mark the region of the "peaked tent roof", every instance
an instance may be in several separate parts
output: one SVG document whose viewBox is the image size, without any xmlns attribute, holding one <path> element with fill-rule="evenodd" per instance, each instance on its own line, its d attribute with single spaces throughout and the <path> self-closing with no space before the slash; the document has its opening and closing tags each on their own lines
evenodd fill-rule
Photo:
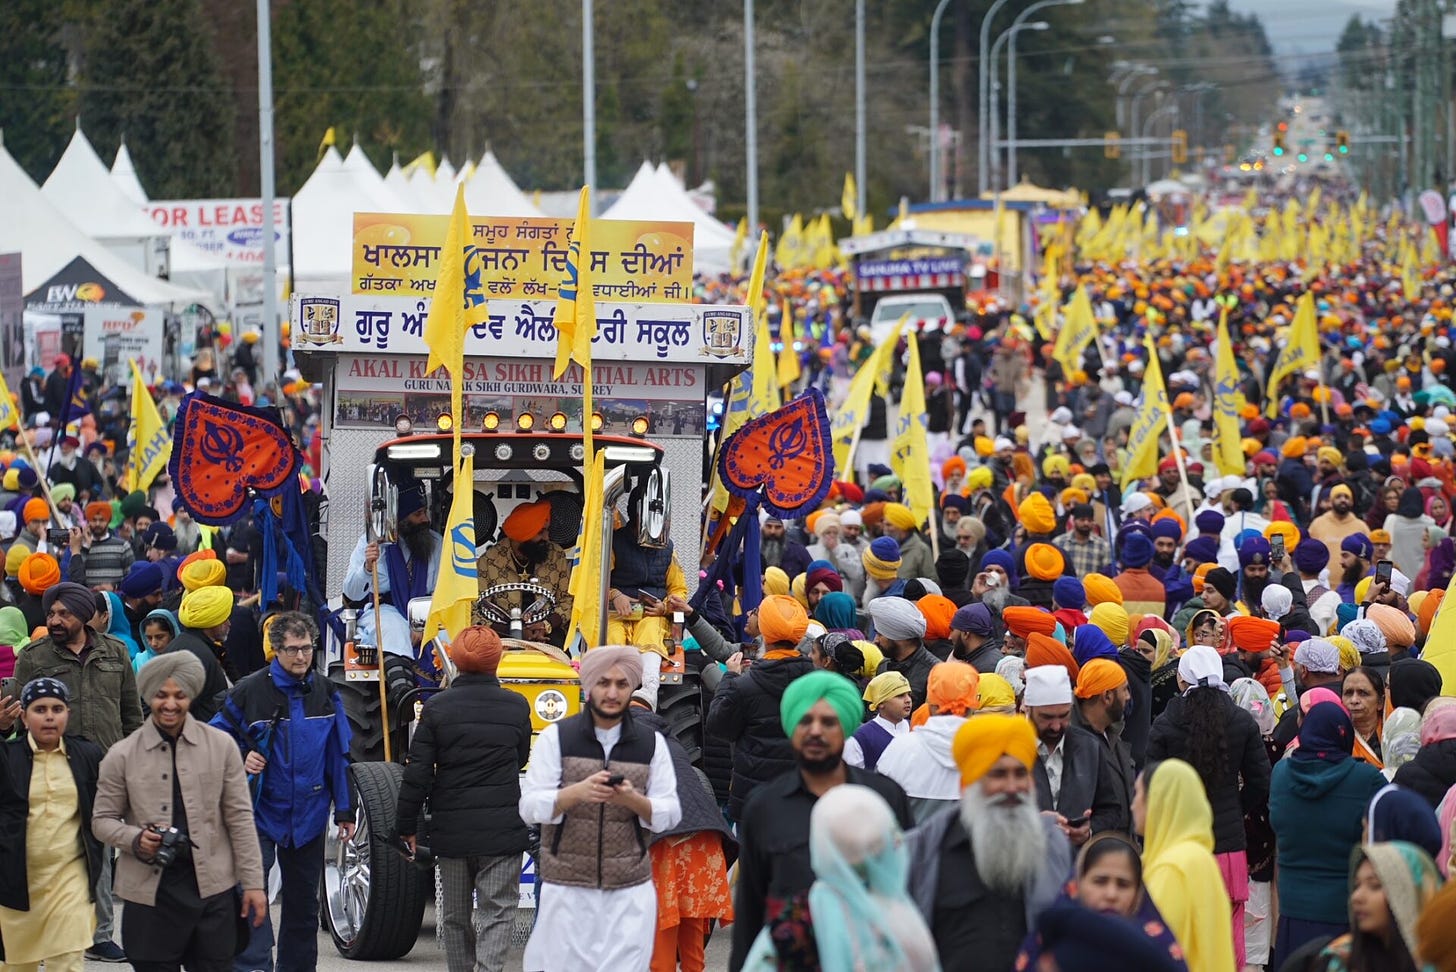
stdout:
<svg viewBox="0 0 1456 972">
<path fill-rule="evenodd" d="M 293 256 L 295 291 L 303 281 L 328 281 L 345 285 L 351 275 L 352 258 L 353 218 L 355 212 L 407 212 L 411 211 L 383 181 L 374 182 L 347 167 L 335 148 L 329 147 L 312 174 L 292 198 Z"/>
<path fill-rule="evenodd" d="M 415 212 L 439 214 L 447 213 L 452 209 L 454 200 L 453 183 L 437 183 L 433 174 L 425 166 L 420 166 L 408 177 L 409 185 L 418 203 Z"/>
<path fill-rule="evenodd" d="M 519 188 L 500 164 L 492 152 L 487 151 L 476 168 L 473 176 L 466 184 L 465 194 L 467 210 L 475 216 L 540 217 L 542 213 Z"/>
<path fill-rule="evenodd" d="M 137 203 L 115 184 L 109 171 L 78 126 L 67 148 L 40 190 L 72 223 L 98 240 L 165 237 L 169 234 L 144 214 Z"/>
<path fill-rule="evenodd" d="M 22 288 L 28 294 L 79 256 L 123 290 L 146 305 L 185 305 L 210 299 L 204 291 L 185 288 L 151 276 L 132 265 L 80 230 L 45 196 L 4 147 L 0 143 L 0 198 L 5 200 L 5 218 L 0 220 L 0 252 L 22 252 Z"/>
<path fill-rule="evenodd" d="M 111 178 L 122 191 L 138 205 L 144 205 L 150 200 L 140 182 L 123 137 L 119 146 L 113 163 L 110 170 Z"/>
<path fill-rule="evenodd" d="M 420 204 L 417 199 L 417 194 L 396 158 L 388 172 L 383 178 L 385 184 L 407 208 L 405 212 L 415 212 L 420 211 Z"/>
<path fill-rule="evenodd" d="M 694 270 L 705 273 L 719 273 L 729 270 L 729 257 L 735 236 L 734 231 L 715 219 L 691 201 L 682 187 L 670 173 L 659 176 L 649 161 L 644 161 L 631 182 L 614 203 L 601 215 L 602 219 L 679 221 L 694 223 Z"/>
</svg>

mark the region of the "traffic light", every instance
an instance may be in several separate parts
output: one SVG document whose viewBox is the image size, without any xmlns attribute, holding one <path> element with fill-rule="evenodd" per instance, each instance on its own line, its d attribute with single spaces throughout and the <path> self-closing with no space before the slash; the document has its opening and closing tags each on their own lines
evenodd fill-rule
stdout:
<svg viewBox="0 0 1456 972">
<path fill-rule="evenodd" d="M 1274 131 L 1273 138 L 1273 155 L 1277 157 L 1284 155 L 1286 150 L 1284 130 L 1283 129 Z"/>
<path fill-rule="evenodd" d="M 1297 156 L 1297 161 L 1302 163 L 1308 161 L 1308 155 L 1304 152 L 1300 152 Z"/>
<path fill-rule="evenodd" d="M 1104 136 L 1104 154 L 1105 158 L 1115 160 L 1120 158 L 1120 133 L 1116 131 L 1107 131 Z"/>
<path fill-rule="evenodd" d="M 1338 154 L 1345 155 L 1349 153 L 1349 132 L 1342 130 L 1336 132 L 1336 146 Z"/>
<path fill-rule="evenodd" d="M 1179 129 L 1172 132 L 1171 153 L 1171 159 L 1174 164 L 1186 164 L 1188 156 L 1188 142 L 1186 130 Z"/>
</svg>

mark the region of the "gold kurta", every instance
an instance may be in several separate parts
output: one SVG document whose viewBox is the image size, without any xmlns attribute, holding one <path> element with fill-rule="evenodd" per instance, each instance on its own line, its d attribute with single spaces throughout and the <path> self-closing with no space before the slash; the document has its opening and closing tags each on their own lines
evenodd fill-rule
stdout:
<svg viewBox="0 0 1456 972">
<path fill-rule="evenodd" d="M 91 947 L 95 928 L 95 913 L 90 898 L 88 869 L 81 837 L 82 824 L 77 789 L 64 747 L 50 752 L 36 749 L 33 740 L 29 740 L 34 756 L 28 795 L 26 859 L 30 909 L 22 912 L 0 907 L 0 930 L 9 964 L 31 963 Z"/>
</svg>

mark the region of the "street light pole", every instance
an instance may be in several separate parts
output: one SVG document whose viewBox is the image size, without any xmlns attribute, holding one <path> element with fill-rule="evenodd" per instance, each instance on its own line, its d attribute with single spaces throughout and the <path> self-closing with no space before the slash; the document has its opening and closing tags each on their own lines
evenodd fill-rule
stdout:
<svg viewBox="0 0 1456 972">
<path fill-rule="evenodd" d="M 260 187 L 263 216 L 264 285 L 263 346 L 262 367 L 265 385 L 278 379 L 280 342 L 277 294 L 275 203 L 274 115 L 272 85 L 270 0 L 257 0 L 260 156 Z"/>
<path fill-rule="evenodd" d="M 995 0 L 982 19 L 979 38 L 978 76 L 978 193 L 986 193 L 988 186 L 988 172 L 990 161 L 990 148 L 988 144 L 990 91 L 988 87 L 989 65 L 990 29 L 995 16 L 1008 0 Z"/>
<path fill-rule="evenodd" d="M 596 167 L 594 85 L 593 0 L 582 0 L 583 34 L 583 99 L 584 149 L 584 182 L 595 192 L 597 188 Z"/>
<path fill-rule="evenodd" d="M 1150 113 L 1144 124 L 1141 134 L 1144 139 L 1150 138 L 1156 121 L 1165 116 L 1170 116 L 1176 121 L 1179 116 L 1179 107 L 1176 97 L 1167 104 L 1160 106 Z M 1142 181 L 1145 187 L 1151 180 L 1151 167 L 1152 152 L 1145 149 L 1142 159 Z"/>
<path fill-rule="evenodd" d="M 757 158 L 755 53 L 754 28 L 754 0 L 744 0 L 745 70 L 745 139 L 747 170 L 747 220 L 751 237 L 757 237 L 759 223 Z"/>
<path fill-rule="evenodd" d="M 943 179 L 940 172 L 939 139 L 939 32 L 942 16 L 951 0 L 940 0 L 932 16 L 930 32 L 930 100 L 929 123 L 930 140 L 929 163 L 929 200 L 933 202 L 943 201 Z"/>
<path fill-rule="evenodd" d="M 855 160 L 856 178 L 856 213 L 862 216 L 865 208 L 866 185 L 866 117 L 865 94 L 865 0 L 856 0 L 856 20 L 855 47 L 856 53 L 856 156 Z"/>
<path fill-rule="evenodd" d="M 1016 46 L 1016 40 L 1014 32 L 1008 45 L 1008 120 L 1007 124 L 1008 188 L 1016 185 L 1018 180 L 1016 151 L 1017 123 Z M 1040 0 L 1020 12 L 1013 22 L 1013 28 L 1026 22 L 1029 16 L 1036 11 L 1052 6 L 1081 5 L 1086 0 Z M 1033 29 L 1044 30 L 1049 28 L 1049 24 L 1041 20 L 1041 26 Z"/>
<path fill-rule="evenodd" d="M 1000 74 L 997 64 L 1002 46 L 1009 43 L 1014 45 L 1014 36 L 1023 30 L 1046 30 L 1049 26 L 1044 20 L 1030 24 L 1015 23 L 1001 34 L 991 48 L 989 69 L 991 76 L 991 96 L 989 133 L 991 180 L 990 190 L 994 192 L 1000 188 L 1002 183 L 1000 144 L 999 93 L 1001 89 Z"/>
</svg>

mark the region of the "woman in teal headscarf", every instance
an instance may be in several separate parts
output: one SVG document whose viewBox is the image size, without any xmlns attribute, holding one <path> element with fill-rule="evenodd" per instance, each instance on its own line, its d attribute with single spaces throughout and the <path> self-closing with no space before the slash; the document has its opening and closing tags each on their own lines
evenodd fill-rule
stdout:
<svg viewBox="0 0 1456 972">
<path fill-rule="evenodd" d="M 873 789 L 848 783 L 834 788 L 818 799 L 811 813 L 810 856 L 816 879 L 808 894 L 808 912 L 762 929 L 743 968 L 749 972 L 809 967 L 831 972 L 872 969 L 878 972 L 936 972 L 940 969 L 933 937 L 906 890 L 908 859 L 901 831 L 888 804 Z"/>
<path fill-rule="evenodd" d="M 151 611 L 144 618 L 140 626 L 144 641 L 141 649 L 133 659 L 134 670 L 138 672 L 148 662 L 157 657 L 159 653 L 153 646 L 153 641 L 149 629 L 159 624 L 167 628 L 171 635 L 158 646 L 163 650 L 181 634 L 181 625 L 174 613 L 170 610 L 157 608 Z"/>
<path fill-rule="evenodd" d="M 830 632 L 844 634 L 852 640 L 861 640 L 864 636 L 858 626 L 858 609 L 853 597 L 846 593 L 832 591 L 823 595 L 815 609 L 814 616 Z"/>
<path fill-rule="evenodd" d="M 109 603 L 108 625 L 104 633 L 116 638 L 126 645 L 130 658 L 134 660 L 140 651 L 140 647 L 132 633 L 121 596 L 114 592 L 105 592 L 104 596 Z"/>
</svg>

